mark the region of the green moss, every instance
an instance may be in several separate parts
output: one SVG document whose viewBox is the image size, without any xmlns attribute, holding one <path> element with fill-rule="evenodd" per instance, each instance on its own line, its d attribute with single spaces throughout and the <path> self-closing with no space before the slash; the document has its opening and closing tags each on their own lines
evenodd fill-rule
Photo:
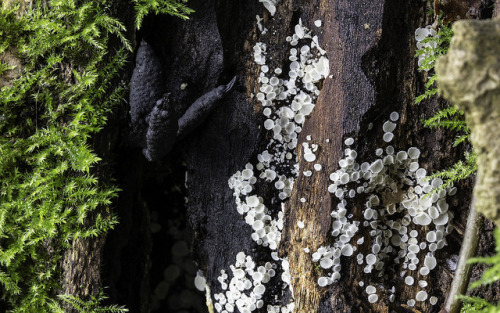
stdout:
<svg viewBox="0 0 500 313">
<path fill-rule="evenodd" d="M 111 83 L 125 63 L 126 53 L 123 49 L 109 53 L 108 43 L 112 34 L 120 38 L 125 49 L 131 49 L 123 35 L 124 25 L 107 15 L 98 3 L 88 2 L 80 6 L 71 1 L 51 1 L 50 9 L 39 2 L 35 2 L 25 11 L 20 12 L 19 6 L 11 9 L 1 8 L 2 24 L 6 26 L 0 36 L 1 47 L 14 47 L 18 52 L 16 57 L 22 60 L 21 76 L 0 90 L 0 182 L 0 281 L 3 285 L 2 296 L 13 312 L 49 312 L 49 305 L 59 289 L 57 278 L 60 273 L 59 263 L 65 250 L 74 239 L 96 236 L 112 228 L 118 219 L 104 210 L 117 194 L 118 188 L 102 183 L 91 170 L 100 160 L 87 143 L 87 139 L 103 127 L 108 113 L 124 96 L 125 86 L 111 87 Z"/>
<path fill-rule="evenodd" d="M 486 310 L 488 303 L 484 303 L 487 302 L 483 299 L 474 297 L 474 298 L 471 297 L 466 300 L 464 299 L 462 308 L 461 308 L 460 312 L 463 313 L 485 312 L 491 312 Z M 498 311 L 494 311 L 492 312 L 496 312 Z"/>
<path fill-rule="evenodd" d="M 415 97 L 415 103 L 419 104 L 422 100 L 428 99 L 437 94 L 438 90 L 436 84 L 438 78 L 434 70 L 435 65 L 437 60 L 440 56 L 445 55 L 448 51 L 453 32 L 449 26 L 445 25 L 440 25 L 436 35 L 425 39 L 420 43 L 424 44 L 431 43 L 430 47 L 421 48 L 416 51 L 416 57 L 425 56 L 418 70 L 427 72 L 430 76 L 426 83 L 424 93 Z"/>
<path fill-rule="evenodd" d="M 481 278 L 471 284 L 469 289 L 473 289 L 483 285 L 492 284 L 500 279 L 500 230 L 495 228 L 496 251 L 495 255 L 487 257 L 478 257 L 469 259 L 467 263 L 474 263 L 485 264 L 491 266 L 482 274 Z M 490 303 L 484 299 L 476 297 L 462 296 L 457 297 L 463 301 L 462 313 L 470 313 L 475 312 L 490 313 L 495 313 L 500 311 L 500 303 L 496 304 L 497 305 Z"/>
<path fill-rule="evenodd" d="M 155 14 L 167 14 L 171 15 L 176 16 L 183 19 L 188 19 L 187 15 L 195 11 L 186 6 L 187 0 L 131 0 L 135 3 L 136 17 L 136 28 L 140 29 L 143 20 L 145 16 L 151 12 Z"/>
<path fill-rule="evenodd" d="M 427 72 L 430 76 L 425 85 L 424 93 L 417 96 L 414 103 L 418 104 L 425 100 L 430 99 L 438 94 L 438 88 L 436 84 L 438 81 L 438 76 L 435 71 L 436 61 L 441 57 L 447 54 L 450 46 L 453 31 L 450 25 L 440 25 L 436 35 L 422 40 L 422 44 L 431 43 L 430 47 L 427 47 L 417 50 L 416 57 L 425 56 L 419 70 Z M 464 116 L 464 112 L 447 103 L 447 107 L 438 111 L 430 118 L 423 121 L 424 127 L 435 128 L 439 128 L 454 131 L 457 135 L 453 143 L 453 147 L 470 140 L 470 130 L 465 121 Z M 427 178 L 430 180 L 437 178 L 441 178 L 445 182 L 438 189 L 432 190 L 435 192 L 450 186 L 459 181 L 469 177 L 477 171 L 477 167 L 476 163 L 477 157 L 474 151 L 465 153 L 465 161 L 458 161 L 449 168 L 435 173 Z"/>
<path fill-rule="evenodd" d="M 98 176 L 95 169 L 100 159 L 90 146 L 89 139 L 103 128 L 112 109 L 123 100 L 127 87 L 125 83 L 118 83 L 117 79 L 131 51 L 131 45 L 125 37 L 125 27 L 121 22 L 109 15 L 106 0 L 75 1 L 71 0 L 50 0 L 50 7 L 45 1 L 37 0 L 30 3 L 3 4 L 0 11 L 0 132 L 0 296 L 11 312 L 60 312 L 59 303 L 67 302 L 81 306 L 81 312 L 121 312 L 122 308 L 114 306 L 98 309 L 102 296 L 87 303 L 70 295 L 58 297 L 60 286 L 57 281 L 61 273 L 60 264 L 65 251 L 75 239 L 99 236 L 116 225 L 117 219 L 110 207 L 119 190 L 109 185 Z M 179 16 L 190 11 L 184 5 L 171 7 L 178 1 L 140 1 L 137 5 L 137 25 L 150 10 L 156 13 L 169 13 Z M 110 42 L 114 38 L 121 42 L 121 49 L 112 48 Z M 18 62 L 3 62 L 6 54 Z M 13 73 L 20 73 L 16 77 L 10 78 Z"/>
<path fill-rule="evenodd" d="M 76 310 L 81 313 L 121 313 L 128 312 L 128 310 L 122 306 L 112 305 L 102 306 L 102 302 L 106 300 L 108 297 L 104 295 L 103 291 L 101 290 L 97 297 L 91 296 L 91 299 L 88 301 L 84 301 L 80 299 L 70 295 L 63 295 L 57 296 L 61 301 L 69 305 Z M 52 311 L 55 313 L 64 313 L 66 312 L 59 303 L 54 301 L 51 306 Z"/>
</svg>

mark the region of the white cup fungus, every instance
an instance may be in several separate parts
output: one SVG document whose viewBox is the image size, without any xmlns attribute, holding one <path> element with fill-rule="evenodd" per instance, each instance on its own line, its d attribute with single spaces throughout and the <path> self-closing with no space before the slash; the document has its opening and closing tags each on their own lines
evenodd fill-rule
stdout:
<svg viewBox="0 0 500 313">
<path fill-rule="evenodd" d="M 348 146 L 352 145 L 354 143 L 354 139 L 352 138 L 347 138 L 344 142 L 345 145 Z"/>
<path fill-rule="evenodd" d="M 322 277 L 318 278 L 318 284 L 320 287 L 324 287 L 328 285 L 328 279 L 325 277 Z"/>
</svg>

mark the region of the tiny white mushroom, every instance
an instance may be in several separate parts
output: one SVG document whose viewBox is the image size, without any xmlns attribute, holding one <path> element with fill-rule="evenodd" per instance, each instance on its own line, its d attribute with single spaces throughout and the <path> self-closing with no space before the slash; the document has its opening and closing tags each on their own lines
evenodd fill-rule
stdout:
<svg viewBox="0 0 500 313">
<path fill-rule="evenodd" d="M 421 178 L 420 179 L 425 177 L 426 175 L 426 170 L 422 168 L 421 168 L 417 170 L 416 173 L 415 172 L 417 178 Z"/>
<path fill-rule="evenodd" d="M 408 155 L 407 155 L 406 151 L 399 151 L 396 156 L 396 158 L 398 161 L 402 161 L 406 160 Z"/>
<path fill-rule="evenodd" d="M 392 155 L 394 152 L 394 147 L 389 145 L 389 146 L 386 147 L 386 152 L 388 155 Z"/>
<path fill-rule="evenodd" d="M 442 214 L 437 218 L 433 220 L 434 224 L 439 226 L 446 225 L 449 219 L 448 212 L 446 212 Z"/>
<path fill-rule="evenodd" d="M 352 138 L 347 138 L 344 142 L 345 145 L 348 146 L 352 145 L 354 143 L 354 139 Z"/>
<path fill-rule="evenodd" d="M 376 294 L 370 294 L 368 297 L 369 304 L 370 303 L 374 303 L 378 301 L 378 295 Z"/>
<path fill-rule="evenodd" d="M 416 294 L 415 300 L 416 299 L 418 301 L 425 301 L 427 299 L 428 295 L 426 291 L 422 290 L 420 291 Z"/>
<path fill-rule="evenodd" d="M 337 189 L 337 185 L 335 184 L 331 184 L 330 186 L 329 184 L 328 191 L 331 193 L 335 193 Z"/>
<path fill-rule="evenodd" d="M 246 198 L 246 202 L 249 207 L 252 208 L 256 207 L 260 202 L 257 196 L 250 196 Z"/>
<path fill-rule="evenodd" d="M 370 166 L 370 171 L 374 173 L 379 173 L 384 167 L 383 163 L 381 159 L 377 159 L 377 160 L 373 162 Z"/>
<path fill-rule="evenodd" d="M 346 184 L 348 183 L 350 179 L 350 175 L 348 173 L 344 173 L 340 178 L 340 183 L 342 184 Z"/>
<path fill-rule="evenodd" d="M 419 214 L 413 218 L 414 223 L 418 225 L 422 225 L 424 226 L 429 225 L 432 221 L 432 220 L 428 214 L 424 213 L 421 213 Z"/>
<path fill-rule="evenodd" d="M 304 155 L 304 159 L 308 162 L 312 162 L 316 160 L 316 155 L 312 153 L 305 153 Z"/>
<path fill-rule="evenodd" d="M 368 285 L 365 289 L 366 293 L 368 294 L 372 294 L 376 293 L 376 288 L 374 286 L 370 285 Z"/>
<path fill-rule="evenodd" d="M 430 270 L 434 269 L 436 267 L 437 263 L 436 258 L 432 255 L 429 254 L 425 257 L 424 262 L 425 266 Z"/>
<path fill-rule="evenodd" d="M 376 263 L 377 257 L 373 254 L 368 254 L 366 257 L 366 261 L 368 265 L 372 265 Z"/>
<path fill-rule="evenodd" d="M 421 267 L 420 272 L 419 270 L 420 275 L 424 276 L 428 275 L 430 271 L 429 272 L 429 267 L 428 269 L 425 265 L 424 267 Z"/>
<path fill-rule="evenodd" d="M 430 35 L 430 31 L 426 28 L 417 28 L 415 32 L 415 38 L 417 41 L 421 41 L 426 38 L 426 37 Z"/>
<path fill-rule="evenodd" d="M 328 278 L 326 277 L 320 277 L 318 280 L 318 285 L 321 287 L 325 287 L 328 283 Z"/>
<path fill-rule="evenodd" d="M 408 149 L 408 156 L 412 159 L 418 159 L 420 155 L 420 150 L 418 148 L 412 147 Z"/>
<path fill-rule="evenodd" d="M 414 284 L 414 278 L 411 276 L 406 276 L 405 279 L 405 284 L 410 285 L 410 286 Z"/>
<path fill-rule="evenodd" d="M 433 305 L 437 304 L 438 298 L 434 296 L 431 296 L 429 300 L 430 304 Z"/>
<path fill-rule="evenodd" d="M 262 230 L 264 227 L 264 222 L 261 220 L 256 220 L 252 225 L 252 227 L 255 231 Z"/>
<path fill-rule="evenodd" d="M 256 295 L 260 295 L 264 294 L 265 290 L 266 289 L 264 285 L 260 284 L 259 284 L 254 287 L 253 291 Z"/>
<path fill-rule="evenodd" d="M 389 121 L 386 121 L 383 125 L 383 131 L 387 133 L 388 132 L 393 132 L 396 127 L 396 124 L 393 123 Z"/>
<path fill-rule="evenodd" d="M 322 258 L 320 261 L 320 266 L 325 269 L 331 268 L 334 264 L 333 260 L 330 258 Z"/>
<path fill-rule="evenodd" d="M 384 132 L 383 139 L 386 142 L 391 142 L 394 136 L 392 132 L 386 132 L 385 134 Z"/>
<path fill-rule="evenodd" d="M 346 244 L 341 250 L 342 255 L 345 256 L 351 256 L 353 253 L 353 248 L 350 244 Z"/>
<path fill-rule="evenodd" d="M 205 291 L 206 286 L 207 286 L 205 277 L 203 275 L 201 272 L 202 271 L 198 271 L 196 276 L 194 280 L 194 284 L 196 288 L 200 291 Z"/>
</svg>

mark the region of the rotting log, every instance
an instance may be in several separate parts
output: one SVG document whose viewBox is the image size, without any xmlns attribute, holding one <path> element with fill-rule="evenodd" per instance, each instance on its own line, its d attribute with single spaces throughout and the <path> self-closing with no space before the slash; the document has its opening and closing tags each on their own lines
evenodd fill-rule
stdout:
<svg viewBox="0 0 500 313">
<path fill-rule="evenodd" d="M 374 150 L 381 134 L 367 131 L 369 122 L 381 122 L 392 111 L 400 112 L 403 124 L 398 133 L 399 142 L 419 146 L 424 152 L 424 166 L 429 169 L 439 169 L 449 158 L 451 147 L 441 148 L 447 140 L 442 133 L 422 129 L 419 121 L 438 104 L 435 100 L 418 107 L 413 105 L 413 100 L 421 86 L 415 63 L 413 33 L 415 29 L 426 25 L 424 2 L 402 3 L 394 1 L 361 2 L 343 1 L 333 3 L 325 1 L 306 3 L 295 1 L 285 1 L 279 5 L 289 10 L 278 10 L 273 18 L 264 12 L 264 24 L 274 36 L 268 40 L 271 44 L 282 42 L 299 18 L 309 25 L 316 19 L 322 19 L 324 27 L 319 34 L 321 44 L 327 51 L 331 64 L 332 79 L 327 79 L 312 117 L 306 122 L 302 136 L 311 135 L 318 143 L 330 138 L 330 145 L 321 145 L 320 162 L 324 168 L 313 183 L 304 181 L 300 174 L 295 186 L 295 194 L 287 205 L 287 225 L 280 254 L 290 258 L 297 312 L 310 312 L 389 311 L 385 300 L 371 306 L 354 286 L 359 269 L 353 264 L 346 264 L 345 280 L 329 289 L 318 288 L 313 264 L 302 249 L 307 246 L 312 250 L 324 244 L 330 228 L 331 195 L 326 191 L 329 173 L 334 170 L 341 155 L 344 134 L 358 138 L 365 155 Z M 246 151 L 238 166 L 234 166 L 232 158 L 223 164 L 219 159 L 235 153 L 227 150 L 222 138 L 229 139 L 231 147 L 240 148 L 241 135 L 234 139 L 228 134 L 233 118 L 247 119 L 233 113 L 233 107 L 241 108 L 240 101 L 228 100 L 232 107 L 223 104 L 212 120 L 217 124 L 208 125 L 206 131 L 193 137 L 194 144 L 189 159 L 190 214 L 197 236 L 195 252 L 207 274 L 213 290 L 217 292 L 219 270 L 228 268 L 238 251 L 252 251 L 252 243 L 248 241 L 249 229 L 234 211 L 231 193 L 226 186 L 226 179 L 251 159 L 252 151 Z M 231 19 L 244 4 L 221 2 L 216 4 L 222 43 L 226 51 L 239 51 L 243 46 L 249 55 L 252 44 L 260 39 L 253 29 L 247 42 L 233 39 L 241 29 L 237 27 L 224 27 L 235 22 Z M 432 280 L 438 283 L 434 288 L 443 297 L 451 280 L 450 270 L 437 271 Z M 273 66 L 282 65 L 283 49 L 279 46 L 269 51 Z M 249 70 L 245 79 L 247 90 L 252 91 L 256 85 L 251 61 L 246 61 Z M 241 59 L 225 54 L 226 64 L 241 64 Z M 403 297 L 415 291 L 403 285 L 400 293 Z M 406 310 L 405 303 L 392 305 L 397 311 Z M 306 228 L 300 230 L 296 221 L 306 221 Z M 228 225 L 236 230 L 219 232 Z M 212 136 L 212 131 L 220 131 L 223 135 Z M 218 119 L 223 110 L 226 120 Z M 299 200 L 306 196 L 307 206 Z M 307 163 L 301 162 L 301 168 L 305 168 Z M 220 151 L 212 151 L 214 145 Z M 439 266 L 446 267 L 444 260 Z M 256 106 L 257 113 L 262 108 Z M 209 193 L 211 200 L 206 200 Z"/>
<path fill-rule="evenodd" d="M 379 301 L 370 305 L 365 292 L 357 283 L 363 278 L 362 269 L 352 257 L 342 262 L 342 277 L 339 283 L 325 289 L 317 286 L 318 274 L 314 270 L 310 255 L 305 254 L 302 249 L 308 246 L 313 252 L 320 246 L 329 244 L 328 234 L 330 230 L 330 213 L 336 204 L 327 190 L 329 174 L 337 169 L 338 162 L 342 155 L 344 138 L 353 137 L 358 144 L 358 154 L 368 158 L 373 156 L 373 151 L 381 145 L 381 125 L 393 110 L 400 113 L 400 123 L 392 145 L 404 149 L 414 145 L 422 151 L 421 165 L 431 171 L 439 168 L 452 152 L 443 133 L 422 129 L 420 122 L 438 104 L 436 100 L 416 106 L 412 103 L 420 88 L 420 78 L 416 71 L 414 30 L 433 22 L 425 20 L 425 6 L 423 2 L 376 1 L 357 3 L 341 1 L 334 4 L 320 4 L 321 11 L 316 16 L 325 19 L 325 31 L 323 35 L 330 60 L 333 79 L 326 80 L 314 112 L 305 125 L 302 135 L 311 135 L 314 141 L 320 143 L 321 151 L 318 161 L 325 171 L 316 176 L 312 184 L 299 175 L 292 198 L 287 206 L 289 208 L 285 241 L 290 243 L 282 248 L 283 253 L 289 253 L 292 276 L 301 278 L 293 280 L 296 312 L 389 312 L 393 310 L 398 312 L 413 311 L 402 299 L 415 298 L 416 288 L 407 285 L 396 275 L 393 279 L 396 283 L 398 301 L 392 303 L 387 300 L 388 294 L 379 294 Z M 451 279 L 449 271 L 437 269 L 427 281 L 434 295 L 444 295 Z M 438 310 L 427 302 L 417 303 L 417 309 L 423 312 L 432 312 Z M 307 220 L 306 229 L 298 229 L 296 220 Z M 306 170 L 310 165 L 301 160 L 300 168 Z M 371 122 L 375 125 L 373 132 L 367 127 Z M 305 204 L 299 201 L 305 194 L 307 200 Z M 440 262 L 439 267 L 446 267 L 446 262 Z M 325 144 L 325 139 L 330 139 L 330 144 Z M 424 278 L 415 276 L 415 281 Z M 365 256 L 367 251 L 360 250 Z"/>
<path fill-rule="evenodd" d="M 328 56 L 335 61 L 331 68 L 335 79 L 326 81 L 314 113 L 304 128 L 303 136 L 309 135 L 320 144 L 330 139 L 330 145 L 321 144 L 322 151 L 318 160 L 328 171 L 311 183 L 299 175 L 294 195 L 287 206 L 290 210 L 286 246 L 281 250 L 289 255 L 293 277 L 301 277 L 294 281 L 294 293 L 298 312 L 347 312 L 351 311 L 384 312 L 392 309 L 398 312 L 413 310 L 404 303 L 393 303 L 382 300 L 373 305 L 367 304 L 366 297 L 355 285 L 361 274 L 352 260 L 346 273 L 346 281 L 326 291 L 313 284 L 317 278 L 309 257 L 301 251 L 305 247 L 314 249 L 329 242 L 324 236 L 329 229 L 330 196 L 326 191 L 329 173 L 335 169 L 340 156 L 343 139 L 351 136 L 359 140 L 365 153 L 376 148 L 381 135 L 370 134 L 366 128 L 368 123 L 375 122 L 392 110 L 400 111 L 403 130 L 399 131 L 396 137 L 396 143 L 404 146 L 405 141 L 409 144 L 424 148 L 424 167 L 432 171 L 443 167 L 446 157 L 453 154 L 442 133 L 434 134 L 422 129 L 419 123 L 421 118 L 429 116 L 426 112 L 435 110 L 436 102 L 422 103 L 419 107 L 415 107 L 411 98 L 419 84 L 412 58 L 414 49 L 411 42 L 414 29 L 423 26 L 418 3 L 395 4 L 388 1 L 378 9 L 379 16 L 366 23 L 370 26 L 377 25 L 377 36 L 367 31 L 368 40 L 372 36 L 370 51 L 357 40 L 341 49 L 328 49 Z M 454 269 L 449 267 L 455 258 L 457 247 L 452 245 L 441 255 L 439 266 L 427 281 L 438 298 L 446 297 Z M 349 10 L 332 10 L 336 20 L 348 24 L 342 26 L 359 31 L 358 36 L 351 34 L 350 39 L 363 37 L 364 33 L 359 26 L 360 22 L 349 24 L 348 16 L 365 14 L 371 10 L 360 5 Z M 454 222 L 456 230 L 463 229 L 470 199 L 460 204 L 454 199 L 456 218 Z M 485 13 L 478 10 L 486 4 L 478 2 L 471 4 L 468 15 L 475 18 L 484 17 Z M 399 297 L 413 297 L 414 290 L 401 282 L 397 288 L 401 290 Z M 418 311 L 431 312 L 439 310 L 439 305 L 432 307 L 427 303 L 418 303 Z M 362 69 L 371 82 L 370 86 L 355 75 Z M 465 200 L 470 191 L 470 184 L 465 184 L 460 199 Z M 299 221 L 307 220 L 306 229 L 300 229 L 295 223 Z M 304 205 L 300 200 L 304 196 L 304 190 L 309 197 Z M 300 168 L 308 169 L 309 164 L 301 160 Z M 376 7 L 375 2 L 367 6 Z"/>
<path fill-rule="evenodd" d="M 324 81 L 320 97 L 311 118 L 306 121 L 300 140 L 309 135 L 321 144 L 318 162 L 324 167 L 312 183 L 300 175 L 296 181 L 294 193 L 286 206 L 287 219 L 279 255 L 289 257 L 297 312 L 408 312 L 415 312 L 403 303 L 390 304 L 381 294 L 379 303 L 370 304 L 356 283 L 362 272 L 353 261 L 343 261 L 342 281 L 327 288 L 317 286 L 318 275 L 310 258 L 302 249 L 307 246 L 311 251 L 328 242 L 327 236 L 330 231 L 330 212 L 333 206 L 331 195 L 327 191 L 328 175 L 336 169 L 338 160 L 342 157 L 342 142 L 347 137 L 355 137 L 361 155 L 371 156 L 381 137 L 380 125 L 393 110 L 401 114 L 394 144 L 405 148 L 416 146 L 422 150 L 421 165 L 431 171 L 451 165 L 463 152 L 452 148 L 447 134 L 422 128 L 420 121 L 442 104 L 434 98 L 415 107 L 412 99 L 423 90 L 422 76 L 416 70 L 414 30 L 433 22 L 426 14 L 426 1 L 370 1 L 282 0 L 274 18 L 256 1 L 217 0 L 213 1 L 192 0 L 188 3 L 196 11 L 187 22 L 160 16 L 146 18 L 143 29 L 133 37 L 149 39 L 162 63 L 166 91 L 172 91 L 179 112 L 183 112 L 198 96 L 236 75 L 240 77 L 236 90 L 225 99 L 199 130 L 175 146 L 170 155 L 159 163 L 149 164 L 142 158 L 141 152 L 117 144 L 116 132 L 125 133 L 128 108 L 125 104 L 112 122 L 101 144 L 104 151 L 114 150 L 119 187 L 124 189 L 117 204 L 121 224 L 109 236 L 105 244 L 95 248 L 104 250 L 103 280 L 114 303 L 126 304 L 132 312 L 149 312 L 149 275 L 152 249 L 171 249 L 171 242 L 152 248 L 149 226 L 150 210 L 172 210 L 172 203 L 157 203 L 149 199 L 175 186 L 168 182 L 173 167 L 181 167 L 182 161 L 186 161 L 188 193 L 187 216 L 193 232 L 191 251 L 199 267 L 204 271 L 213 293 L 221 291 L 217 277 L 222 269 L 228 270 L 238 252 L 243 251 L 269 259 L 269 252 L 262 253 L 250 237 L 251 229 L 236 211 L 232 192 L 228 187 L 228 178 L 256 156 L 265 141 L 266 136 L 259 113 L 263 109 L 249 95 L 256 90 L 258 70 L 251 57 L 253 44 L 262 40 L 271 46 L 268 56 L 272 67 L 287 65 L 285 39 L 300 18 L 318 34 L 321 46 L 327 50 L 332 77 Z M 461 238 L 459 231 L 449 237 L 449 247 L 443 250 L 429 282 L 435 295 L 443 302 L 451 281 L 453 270 L 450 265 L 459 249 Z M 460 186 L 463 192 L 450 204 L 456 214 L 454 227 L 460 231 L 463 227 L 469 202 L 470 181 Z M 263 36 L 258 32 L 255 17 L 256 13 L 264 18 L 263 23 L 271 35 Z M 414 294 L 414 290 L 398 281 L 398 296 L 404 298 Z M 85 281 L 76 276 L 70 276 L 74 286 L 84 285 L 83 292 L 98 281 Z M 93 253 L 90 244 L 82 246 L 85 253 L 72 253 L 82 260 Z M 438 307 L 430 307 L 427 302 L 417 307 L 421 312 L 436 312 Z M 67 263 L 67 275 L 73 272 L 73 267 L 86 262 Z M 323 27 L 317 29 L 311 26 L 316 19 L 323 20 Z M 304 230 L 297 227 L 297 221 L 306 221 Z M 301 159 L 300 169 L 310 166 Z M 376 124 L 373 131 L 367 130 L 370 123 Z M 187 83 L 186 89 L 179 89 L 183 83 Z M 299 200 L 307 197 L 307 205 Z"/>
</svg>

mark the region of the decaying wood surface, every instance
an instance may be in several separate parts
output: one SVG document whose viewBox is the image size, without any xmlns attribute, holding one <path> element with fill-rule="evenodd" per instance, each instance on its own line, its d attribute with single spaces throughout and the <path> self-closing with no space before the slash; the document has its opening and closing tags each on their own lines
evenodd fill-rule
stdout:
<svg viewBox="0 0 500 313">
<path fill-rule="evenodd" d="M 327 245 L 331 222 L 329 214 L 336 205 L 327 190 L 329 173 L 335 171 L 343 150 L 342 143 L 345 138 L 354 137 L 358 143 L 358 155 L 369 157 L 381 141 L 381 125 L 392 111 L 399 111 L 401 123 L 396 133 L 394 146 L 404 148 L 414 144 L 422 148 L 426 168 L 434 168 L 446 155 L 445 151 L 437 155 L 428 152 L 440 149 L 444 138 L 421 129 L 419 121 L 435 103 L 417 107 L 412 104 L 420 84 L 420 78 L 416 70 L 416 62 L 413 56 L 415 50 L 413 34 L 416 28 L 426 26 L 424 2 L 405 2 L 379 1 L 356 3 L 340 1 L 333 5 L 323 5 L 325 20 L 325 32 L 323 36 L 331 63 L 333 79 L 325 81 L 319 100 L 310 120 L 306 122 L 303 133 L 309 135 L 320 144 L 321 150 L 318 161 L 326 171 L 316 176 L 314 183 L 307 182 L 300 175 L 296 183 L 294 195 L 287 207 L 290 211 L 288 217 L 286 242 L 291 243 L 284 248 L 290 256 L 292 277 L 303 276 L 294 282 L 294 293 L 298 312 L 388 312 L 392 309 L 401 312 L 407 310 L 406 303 L 396 302 L 390 305 L 386 295 L 379 295 L 380 300 L 373 304 L 369 304 L 363 291 L 357 284 L 365 276 L 353 258 L 341 264 L 343 268 L 341 281 L 326 290 L 317 286 L 318 273 L 314 271 L 309 255 L 303 253 L 302 248 L 308 247 L 313 251 L 322 245 Z M 414 297 L 415 289 L 407 286 L 396 277 L 399 299 L 409 299 Z M 307 220 L 306 227 L 301 231 L 296 225 L 295 220 Z M 428 313 L 432 310 L 428 303 L 417 308 Z M 298 200 L 305 194 L 308 198 L 305 205 Z M 306 169 L 311 166 L 301 160 L 300 167 Z M 355 208 L 353 214 L 359 216 L 362 208 Z M 367 130 L 369 122 L 374 124 L 374 131 Z M 325 139 L 330 139 L 330 143 L 325 145 Z M 313 186 L 310 191 L 304 186 Z M 358 250 L 366 255 L 366 251 Z"/>
<path fill-rule="evenodd" d="M 450 134 L 423 128 L 420 121 L 444 105 L 441 101 L 433 100 L 414 105 L 414 97 L 424 91 L 423 74 L 416 69 L 414 29 L 433 23 L 432 16 L 427 15 L 426 1 L 376 0 L 372 1 L 284 0 L 279 4 L 275 17 L 271 17 L 258 1 L 213 0 L 190 0 L 188 5 L 197 11 L 186 21 L 160 16 L 147 18 L 141 31 L 132 36 L 139 42 L 143 37 L 152 45 L 162 63 L 166 91 L 171 91 L 178 112 L 184 112 L 189 104 L 205 92 L 237 75 L 239 85 L 220 104 L 200 129 L 176 145 L 170 155 L 160 162 L 152 164 L 145 161 L 139 149 L 134 150 L 120 144 L 126 131 L 128 107 L 125 103 L 97 143 L 106 154 L 105 160 L 113 160 L 118 184 L 123 189 L 117 202 L 117 210 L 121 224 L 108 237 L 105 245 L 83 244 L 80 252 L 69 252 L 65 261 L 65 275 L 74 284 L 66 289 L 96 290 L 97 283 L 107 286 L 113 303 L 126 304 L 131 312 L 148 312 L 149 306 L 151 254 L 152 249 L 170 249 L 172 242 L 153 247 L 149 226 L 151 210 L 173 210 L 171 203 L 157 203 L 151 200 L 153 194 L 161 194 L 175 185 L 168 181 L 174 167 L 187 166 L 187 218 L 192 229 L 191 252 L 199 267 L 204 271 L 213 293 L 221 291 L 217 277 L 222 269 L 228 270 L 238 252 L 244 251 L 261 260 L 271 260 L 269 250 L 258 247 L 250 237 L 252 230 L 236 211 L 232 191 L 228 186 L 229 177 L 255 159 L 266 141 L 266 133 L 262 126 L 261 107 L 250 96 L 257 88 L 258 67 L 253 63 L 252 48 L 257 41 L 268 43 L 270 67 L 285 66 L 288 48 L 284 39 L 290 35 L 299 18 L 318 35 L 321 46 L 327 51 L 332 78 L 326 79 L 312 116 L 306 121 L 299 142 L 309 135 L 319 144 L 318 163 L 323 164 L 323 170 L 308 180 L 299 175 L 291 198 L 286 205 L 286 222 L 280 249 L 280 256 L 289 258 L 296 307 L 295 312 L 438 312 L 439 306 L 431 307 L 428 301 L 419 303 L 415 310 L 408 307 L 405 302 L 388 303 L 386 295 L 380 294 L 378 303 L 370 304 L 357 283 L 364 274 L 354 261 L 342 260 L 342 281 L 322 289 L 316 283 L 320 274 L 303 248 L 315 249 L 328 243 L 331 224 L 330 212 L 336 204 L 327 190 L 329 173 L 335 171 L 343 152 L 343 140 L 348 137 L 355 137 L 359 158 L 370 158 L 382 135 L 381 125 L 393 110 L 399 112 L 400 119 L 393 144 L 402 148 L 417 146 L 422 152 L 420 164 L 430 172 L 447 167 L 462 156 L 463 150 L 450 147 Z M 450 205 L 455 213 L 455 232 L 448 238 L 449 246 L 437 254 L 438 266 L 427 280 L 440 304 L 444 301 L 453 273 L 452 264 L 460 248 L 461 235 L 469 203 L 470 183 L 462 183 L 460 195 L 451 200 Z M 102 266 L 101 280 L 83 280 L 84 275 L 72 275 L 88 264 L 80 259 L 94 260 Z M 397 298 L 414 298 L 415 290 L 394 277 L 398 289 Z M 268 36 L 261 35 L 257 29 L 255 14 L 264 17 L 263 23 L 269 30 Z M 300 169 L 305 170 L 312 166 L 304 161 L 299 143 Z M 485 236 L 482 240 L 483 251 L 492 245 Z M 318 18 L 324 25 L 319 29 L 312 26 Z M 299 229 L 296 221 L 305 221 L 305 228 Z M 374 130 L 368 130 L 368 123 L 374 123 Z M 262 190 L 262 195 L 271 194 L 271 190 Z M 186 89 L 179 89 L 186 82 Z"/>
<path fill-rule="evenodd" d="M 379 295 L 379 301 L 369 305 L 364 290 L 356 285 L 365 275 L 354 260 L 343 263 L 342 278 L 340 283 L 326 290 L 317 286 L 316 281 L 319 276 L 315 271 L 309 256 L 301 250 L 307 246 L 314 252 L 319 246 L 329 244 L 327 236 L 330 226 L 329 212 L 335 207 L 327 190 L 329 173 L 334 171 L 341 156 L 343 140 L 348 137 L 356 138 L 358 155 L 367 156 L 374 151 L 381 139 L 380 127 L 391 111 L 399 111 L 401 124 L 395 134 L 394 146 L 400 148 L 418 146 L 422 152 L 421 165 L 431 172 L 450 165 L 450 156 L 459 156 L 456 150 L 450 149 L 448 134 L 423 129 L 420 121 L 431 116 L 430 112 L 436 111 L 440 104 L 435 100 L 415 106 L 412 99 L 422 92 L 421 77 L 416 70 L 414 30 L 432 23 L 425 14 L 426 8 L 423 2 L 403 2 L 385 1 L 355 4 L 341 1 L 333 8 L 319 5 L 326 13 L 324 42 L 331 62 L 332 80 L 326 80 L 318 102 L 310 120 L 306 122 L 302 136 L 310 135 L 322 148 L 318 162 L 327 170 L 312 183 L 302 176 L 297 180 L 292 198 L 287 206 L 289 210 L 286 241 L 290 244 L 282 247 L 282 251 L 290 256 L 291 271 L 294 278 L 294 293 L 297 312 L 414 312 L 438 312 L 440 305 L 432 306 L 427 302 L 418 302 L 414 310 L 406 305 L 406 301 L 396 301 L 391 304 L 387 299 L 388 294 Z M 438 303 L 443 303 L 451 281 L 453 270 L 450 266 L 458 253 L 461 237 L 455 233 L 449 241 L 450 245 L 438 254 L 438 267 L 427 277 L 422 277 L 417 273 L 412 274 L 416 281 L 423 279 L 428 282 L 433 295 L 439 298 Z M 456 219 L 454 223 L 457 229 L 462 230 L 469 202 L 470 184 L 462 184 L 461 199 L 452 200 Z M 397 282 L 397 299 L 414 299 L 416 288 L 407 285 L 396 275 L 388 281 Z M 297 220 L 308 221 L 304 229 L 297 228 Z M 312 166 L 301 159 L 300 168 L 306 170 Z M 480 18 L 480 12 L 471 10 L 470 17 Z M 486 4 L 478 1 L 470 5 L 478 8 Z M 374 132 L 367 131 L 368 123 L 374 123 Z M 358 216 L 360 208 L 355 208 L 353 214 Z M 306 204 L 299 200 L 306 195 Z M 324 143 L 327 138 L 331 140 L 329 144 Z M 370 25 L 368 29 L 364 28 L 364 24 Z"/>
</svg>

